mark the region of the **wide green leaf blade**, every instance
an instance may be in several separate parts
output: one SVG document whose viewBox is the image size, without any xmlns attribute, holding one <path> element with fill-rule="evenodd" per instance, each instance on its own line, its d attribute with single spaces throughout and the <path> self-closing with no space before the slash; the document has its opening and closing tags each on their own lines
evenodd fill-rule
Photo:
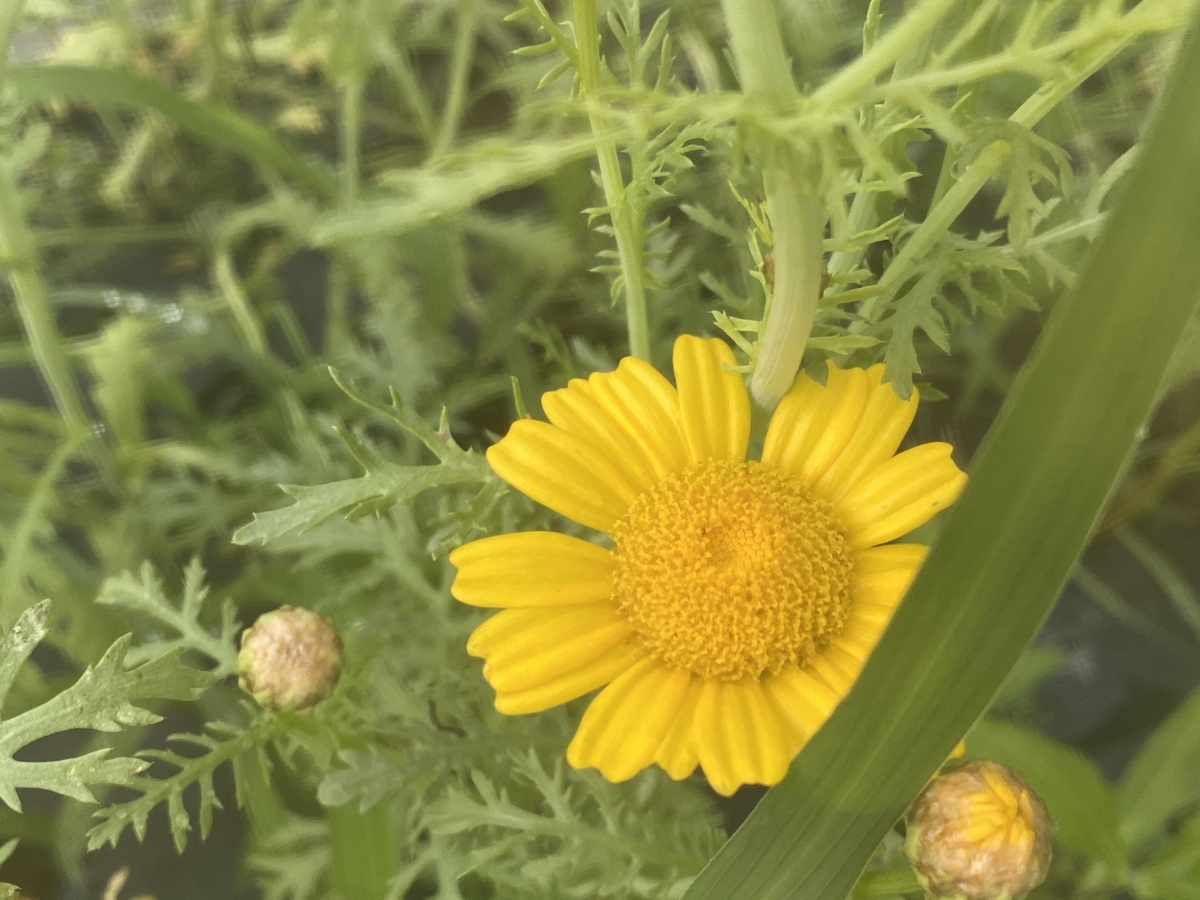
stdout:
<svg viewBox="0 0 1200 900">
<path fill-rule="evenodd" d="M 185 98 L 159 83 L 127 72 L 95 67 L 60 65 L 14 66 L 7 71 L 6 83 L 15 93 L 18 100 L 27 103 L 50 100 L 86 102 L 98 107 L 125 107 L 158 112 L 200 140 L 236 151 L 258 164 L 292 177 L 320 196 L 329 199 L 336 191 L 332 179 L 293 150 L 287 147 L 259 124 L 231 110 L 204 104 Z"/>
<path fill-rule="evenodd" d="M 1195 97 L 1200 95 L 1200 32 L 1193 28 L 1179 53 L 1176 72 L 1127 189 L 1081 278 L 1055 311 L 972 468 L 970 483 L 949 519 L 940 540 L 850 695 L 796 760 L 787 778 L 770 792 L 692 886 L 687 900 L 843 899 L 876 846 L 988 702 L 1047 613 L 1138 440 L 1174 348 L 1200 293 L 1200 118 L 1195 115 Z"/>
</svg>

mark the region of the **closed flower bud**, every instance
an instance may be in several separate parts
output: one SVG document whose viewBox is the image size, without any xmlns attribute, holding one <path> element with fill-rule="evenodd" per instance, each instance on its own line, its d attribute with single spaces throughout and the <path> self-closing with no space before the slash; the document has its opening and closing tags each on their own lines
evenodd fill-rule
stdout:
<svg viewBox="0 0 1200 900">
<path fill-rule="evenodd" d="M 328 620 L 307 609 L 285 606 L 261 616 L 243 635 L 238 661 L 240 686 L 266 709 L 277 711 L 303 711 L 311 708 L 330 695 L 340 675 L 342 660 L 342 642 Z"/>
<path fill-rule="evenodd" d="M 1045 878 L 1051 856 L 1050 841 L 1054 828 L 1043 803 L 1016 771 L 988 760 L 974 760 L 956 768 L 932 781 L 911 807 L 907 817 L 906 853 L 929 898 L 940 900 L 1021 900 Z"/>
</svg>

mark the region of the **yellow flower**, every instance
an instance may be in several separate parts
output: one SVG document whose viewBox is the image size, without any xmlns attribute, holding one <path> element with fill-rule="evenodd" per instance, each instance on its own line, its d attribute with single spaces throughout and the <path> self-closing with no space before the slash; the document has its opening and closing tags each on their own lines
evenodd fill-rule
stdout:
<svg viewBox="0 0 1200 900">
<path fill-rule="evenodd" d="M 831 365 L 825 387 L 802 374 L 781 402 L 770 422 L 760 461 L 746 460 L 751 404 L 731 351 L 722 341 L 683 336 L 674 345 L 676 387 L 646 362 L 626 357 L 614 372 L 595 374 L 541 398 L 549 423 L 520 419 L 486 455 L 498 476 L 539 503 L 611 538 L 613 549 L 555 532 L 525 532 L 485 538 L 459 547 L 449 559 L 459 569 L 451 593 L 469 605 L 502 608 L 471 635 L 467 651 L 486 660 L 483 673 L 496 692 L 496 708 L 507 715 L 539 712 L 603 687 L 586 712 L 566 754 L 575 768 L 595 766 L 612 782 L 624 781 L 655 762 L 678 780 L 701 767 L 713 788 L 726 796 L 745 783 L 774 784 L 783 778 L 792 759 L 850 689 L 926 552 L 919 544 L 890 544 L 953 502 L 965 480 L 942 442 L 895 453 L 915 414 L 917 397 L 903 402 L 882 379 L 883 367 L 843 370 Z"/>
<path fill-rule="evenodd" d="M 1044 803 L 1016 771 L 988 760 L 972 760 L 931 781 L 907 813 L 905 851 L 929 897 L 950 900 L 1021 900 L 1046 877 L 1050 861 L 1053 826 Z"/>
</svg>

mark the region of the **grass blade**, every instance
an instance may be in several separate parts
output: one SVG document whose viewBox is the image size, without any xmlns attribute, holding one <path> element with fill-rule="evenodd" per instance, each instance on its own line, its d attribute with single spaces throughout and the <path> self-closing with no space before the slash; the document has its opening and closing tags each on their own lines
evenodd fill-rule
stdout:
<svg viewBox="0 0 1200 900">
<path fill-rule="evenodd" d="M 1193 28 L 1181 47 L 1175 75 L 1124 195 L 1080 280 L 1058 306 L 972 467 L 971 480 L 934 550 L 850 695 L 794 763 L 786 780 L 772 790 L 694 883 L 686 900 L 843 900 L 875 848 L 941 761 L 987 705 L 1050 608 L 1135 447 L 1174 348 L 1200 293 L 1200 126 L 1193 100 L 1200 92 L 1200 30 Z"/>
</svg>

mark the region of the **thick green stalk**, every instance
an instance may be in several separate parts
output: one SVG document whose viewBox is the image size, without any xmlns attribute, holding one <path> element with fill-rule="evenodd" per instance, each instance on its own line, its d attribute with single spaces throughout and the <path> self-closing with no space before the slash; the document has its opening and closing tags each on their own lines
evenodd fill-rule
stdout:
<svg viewBox="0 0 1200 900">
<path fill-rule="evenodd" d="M 595 140 L 605 201 L 610 211 L 624 287 L 627 328 L 630 354 L 641 359 L 650 359 L 650 334 L 644 282 L 643 225 L 628 202 L 615 143 L 610 136 L 611 124 L 608 117 L 594 101 L 600 89 L 599 33 L 595 0 L 573 0 L 576 39 L 579 51 L 577 73 L 581 94 L 589 104 L 589 119 Z"/>
<path fill-rule="evenodd" d="M 382 801 L 365 811 L 359 811 L 355 804 L 326 808 L 326 815 L 330 828 L 332 859 L 331 874 L 335 889 L 347 900 L 384 900 L 388 895 L 389 882 L 398 869 L 399 855 L 388 804 Z"/>
<path fill-rule="evenodd" d="M 825 219 L 823 206 L 817 194 L 818 178 L 813 166 L 798 158 L 795 151 L 773 138 L 751 135 L 752 149 L 763 174 L 767 208 L 774 237 L 774 285 L 750 386 L 755 400 L 766 409 L 773 409 L 794 381 L 809 337 L 820 293 Z M 784 49 L 774 0 L 723 0 L 722 4 L 742 86 L 746 95 L 773 105 L 783 106 L 799 99 Z"/>
</svg>

